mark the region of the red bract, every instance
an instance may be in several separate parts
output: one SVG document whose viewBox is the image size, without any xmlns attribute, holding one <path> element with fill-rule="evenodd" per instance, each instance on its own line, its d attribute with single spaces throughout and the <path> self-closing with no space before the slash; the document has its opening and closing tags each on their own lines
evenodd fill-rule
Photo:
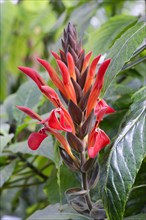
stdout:
<svg viewBox="0 0 146 220">
<path fill-rule="evenodd" d="M 102 150 L 106 145 L 110 143 L 110 139 L 109 138 L 105 133 L 104 131 L 98 128 L 94 128 L 90 134 L 88 140 L 88 154 L 90 158 L 92 158 L 96 157 L 96 156 L 100 150 Z"/>
</svg>

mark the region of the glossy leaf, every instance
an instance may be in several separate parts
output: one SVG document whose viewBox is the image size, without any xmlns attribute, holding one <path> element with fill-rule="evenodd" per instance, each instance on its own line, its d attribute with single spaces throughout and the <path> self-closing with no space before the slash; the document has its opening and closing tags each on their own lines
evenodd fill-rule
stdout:
<svg viewBox="0 0 146 220">
<path fill-rule="evenodd" d="M 106 72 L 102 97 L 103 95 L 108 97 L 108 91 L 113 81 L 116 76 L 121 70 L 125 63 L 129 61 L 132 56 L 134 52 L 142 43 L 144 39 L 145 35 L 145 23 L 143 22 L 139 22 L 134 26 L 126 31 L 114 44 L 107 55 L 107 57 L 112 59 L 112 61 L 107 71 Z"/>
<path fill-rule="evenodd" d="M 146 130 L 145 115 L 146 111 L 146 107 L 145 98 L 146 90 L 142 89 L 133 96 L 134 103 L 131 106 L 131 107 L 126 117 L 122 126 L 122 129 L 113 146 L 108 159 L 106 172 L 101 174 L 105 176 L 102 195 L 104 206 L 106 210 L 108 218 L 114 220 L 122 220 L 123 218 L 125 206 L 129 195 L 133 185 L 138 171 L 146 154 L 146 135 L 145 137 Z"/>
</svg>

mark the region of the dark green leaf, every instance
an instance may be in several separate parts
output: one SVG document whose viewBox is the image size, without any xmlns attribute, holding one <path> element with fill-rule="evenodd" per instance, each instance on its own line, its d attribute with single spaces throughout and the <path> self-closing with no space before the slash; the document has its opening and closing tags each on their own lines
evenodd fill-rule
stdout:
<svg viewBox="0 0 146 220">
<path fill-rule="evenodd" d="M 121 70 L 125 63 L 129 61 L 132 55 L 136 49 L 140 46 L 144 39 L 145 35 L 145 23 L 141 22 L 139 22 L 134 26 L 126 31 L 115 43 L 110 50 L 107 56 L 107 57 L 112 59 L 112 61 L 106 73 L 105 77 L 105 81 L 103 89 L 103 94 L 104 96 L 108 95 L 108 90 L 110 87 L 113 81 L 116 76 Z"/>
<path fill-rule="evenodd" d="M 145 117 L 146 105 L 141 90 L 140 90 L 138 94 L 134 98 L 134 102 L 131 106 L 130 110 L 127 115 L 122 126 L 122 130 L 119 135 L 114 144 L 110 153 L 107 164 L 106 175 L 105 173 L 101 174 L 105 176 L 103 190 L 102 195 L 104 204 L 107 214 L 108 218 L 114 220 L 122 220 L 123 218 L 125 206 L 139 169 L 146 154 L 146 128 Z"/>
<path fill-rule="evenodd" d="M 142 213 L 144 214 L 140 214 L 132 216 L 125 218 L 123 219 L 126 220 L 145 220 L 146 218 L 146 214 Z"/>
</svg>

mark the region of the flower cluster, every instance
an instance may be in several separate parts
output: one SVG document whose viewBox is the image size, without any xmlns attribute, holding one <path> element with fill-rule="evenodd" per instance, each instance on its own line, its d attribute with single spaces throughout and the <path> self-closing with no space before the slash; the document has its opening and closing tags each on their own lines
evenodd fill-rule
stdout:
<svg viewBox="0 0 146 220">
<path fill-rule="evenodd" d="M 45 60 L 38 58 L 38 62 L 45 68 L 48 73 L 50 78 L 59 91 L 60 95 L 57 94 L 55 90 L 48 86 L 41 76 L 33 69 L 26 67 L 18 67 L 21 71 L 32 79 L 37 85 L 40 90 L 50 102 L 52 102 L 55 108 L 51 112 L 48 118 L 44 120 L 36 113 L 28 107 L 18 106 L 16 107 L 34 119 L 38 120 L 42 127 L 40 131 L 32 133 L 28 140 L 28 144 L 31 149 L 34 150 L 38 149 L 41 143 L 48 135 L 50 132 L 60 142 L 60 152 L 62 157 L 66 163 L 72 162 L 72 166 L 74 166 L 76 159 L 76 152 L 79 153 L 85 152 L 87 158 L 95 158 L 100 150 L 110 143 L 110 139 L 103 130 L 98 127 L 105 114 L 109 114 L 114 112 L 114 109 L 109 106 L 104 100 L 99 98 L 104 81 L 104 76 L 111 60 L 109 59 L 105 60 L 100 66 L 97 71 L 97 65 L 100 59 L 101 55 L 96 57 L 90 62 L 92 51 L 85 55 L 85 52 L 81 45 L 81 41 L 79 41 L 75 27 L 69 23 L 67 28 L 64 32 L 64 35 L 62 41 L 62 50 L 60 50 L 59 54 L 52 52 L 57 64 L 57 71 Z M 65 131 L 65 137 L 63 134 Z"/>
</svg>

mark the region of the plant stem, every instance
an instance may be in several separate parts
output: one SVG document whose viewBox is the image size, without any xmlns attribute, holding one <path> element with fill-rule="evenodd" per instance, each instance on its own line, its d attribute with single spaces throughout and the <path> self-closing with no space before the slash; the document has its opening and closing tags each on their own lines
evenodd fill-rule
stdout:
<svg viewBox="0 0 146 220">
<path fill-rule="evenodd" d="M 87 190 L 87 194 L 85 196 L 86 202 L 89 209 L 90 210 L 91 210 L 93 206 L 92 207 L 92 202 L 90 196 L 90 194 L 88 186 L 87 176 L 87 172 L 82 172 L 82 186 L 84 190 Z M 86 161 L 85 152 L 82 152 L 81 155 L 81 165 L 85 164 Z"/>
<path fill-rule="evenodd" d="M 44 180 L 47 180 L 49 178 L 45 175 L 39 170 L 34 166 L 32 166 L 34 165 L 30 163 L 24 158 L 26 157 L 24 157 L 19 153 L 17 153 L 17 154 L 22 161 L 26 163 L 25 164 L 39 176 Z"/>
</svg>

